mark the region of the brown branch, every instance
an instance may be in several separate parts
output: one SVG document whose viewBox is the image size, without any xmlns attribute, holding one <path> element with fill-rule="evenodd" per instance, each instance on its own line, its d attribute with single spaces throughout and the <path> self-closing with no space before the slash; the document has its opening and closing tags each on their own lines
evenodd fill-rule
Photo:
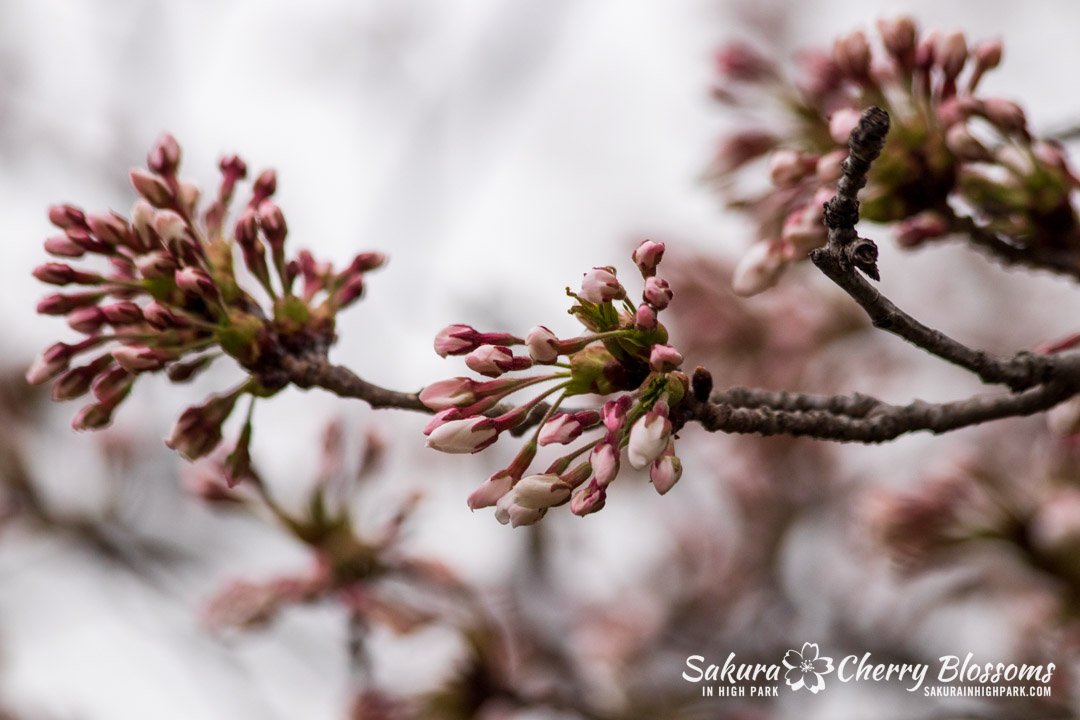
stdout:
<svg viewBox="0 0 1080 720">
<path fill-rule="evenodd" d="M 822 411 L 855 418 L 864 417 L 873 411 L 888 406 L 874 397 L 858 393 L 849 396 L 839 395 L 818 395 L 740 387 L 736 387 L 713 394 L 710 399 L 713 404 L 724 405 L 734 408 L 767 408 L 772 410 L 791 412 Z"/>
<path fill-rule="evenodd" d="M 280 363 L 290 382 L 300 388 L 305 389 L 318 387 L 342 397 L 359 399 L 364 401 L 374 408 L 397 408 L 429 413 L 429 409 L 420 402 L 418 394 L 390 390 L 364 380 L 345 367 L 332 364 L 325 356 L 313 355 L 301 357 L 290 355 L 284 355 Z"/>
</svg>

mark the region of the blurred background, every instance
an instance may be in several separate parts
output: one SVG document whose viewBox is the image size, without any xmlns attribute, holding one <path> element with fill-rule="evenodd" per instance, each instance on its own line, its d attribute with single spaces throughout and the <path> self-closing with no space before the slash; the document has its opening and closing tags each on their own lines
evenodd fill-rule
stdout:
<svg viewBox="0 0 1080 720">
<path fill-rule="evenodd" d="M 323 3 L 4 0 L 0 4 L 0 231 L 8 257 L 0 266 L 3 366 L 0 515 L 0 712 L 21 719 L 377 718 L 372 687 L 387 698 L 411 698 L 445 687 L 471 650 L 452 623 L 438 622 L 406 634 L 375 626 L 359 641 L 340 602 L 302 603 L 254 629 L 208 628 L 206 605 L 228 583 L 302 574 L 311 562 L 306 549 L 259 515 L 225 510 L 194 497 L 189 468 L 161 442 L 182 408 L 224 384 L 227 368 L 185 388 L 145 380 L 106 432 L 75 434 L 68 426 L 75 407 L 44 402 L 20 378 L 39 349 L 72 333 L 57 320 L 34 315 L 47 207 L 57 201 L 126 212 L 133 199 L 126 177 L 161 131 L 170 130 L 184 147 L 184 175 L 212 189 L 219 156 L 236 151 L 256 170 L 274 166 L 294 243 L 341 264 L 363 248 L 385 252 L 391 261 L 370 279 L 365 299 L 341 318 L 333 360 L 384 386 L 412 391 L 464 368 L 431 352 L 433 334 L 452 321 L 516 333 L 544 323 L 562 336 L 575 332 L 564 291 L 596 264 L 633 271 L 628 254 L 644 237 L 664 242 L 675 298 L 667 324 L 689 363 L 711 368 L 718 387 L 740 384 L 823 392 L 871 392 L 889 401 L 953 399 L 980 390 L 972 379 L 870 329 L 848 301 L 806 267 L 788 274 L 774 292 L 744 300 L 728 293 L 732 264 L 753 238 L 748 222 L 728 210 L 704 178 L 720 135 L 739 119 L 712 98 L 715 48 L 740 37 L 783 58 L 884 17 L 910 13 L 923 26 L 1005 40 L 1006 60 L 984 88 L 1023 103 L 1035 130 L 1049 132 L 1080 121 L 1072 77 L 1080 66 L 1080 6 L 1067 0 L 934 2 L 677 0 L 409 0 Z M 423 496 L 402 530 L 405 552 L 438 562 L 479 593 L 512 649 L 507 682 L 525 693 L 555 683 L 583 701 L 485 707 L 482 717 L 922 717 L 1072 717 L 1080 584 L 1073 553 L 1080 534 L 1080 505 L 1067 490 L 1079 467 L 1073 449 L 1034 418 L 870 448 L 684 432 L 682 482 L 661 500 L 642 478 L 623 477 L 602 513 L 583 519 L 554 512 L 536 529 L 514 531 L 465 506 L 466 493 L 511 457 L 505 447 L 467 458 L 438 456 L 423 447 L 420 416 L 290 389 L 260 407 L 252 455 L 284 507 L 301 507 L 317 474 L 326 423 L 337 420 L 350 457 L 375 443 L 384 450 L 353 511 L 378 527 L 417 491 Z M 1053 698 L 1039 702 L 926 699 L 887 685 L 834 685 L 823 695 L 787 694 L 774 701 L 703 700 L 680 678 L 687 654 L 773 663 L 805 641 L 821 642 L 834 658 L 853 652 L 915 662 L 971 652 L 983 659 L 1058 663 Z M 882 289 L 909 312 L 975 346 L 1008 353 L 1074 331 L 1080 298 L 1067 280 L 1003 269 L 956 242 L 905 253 L 884 242 Z"/>
</svg>

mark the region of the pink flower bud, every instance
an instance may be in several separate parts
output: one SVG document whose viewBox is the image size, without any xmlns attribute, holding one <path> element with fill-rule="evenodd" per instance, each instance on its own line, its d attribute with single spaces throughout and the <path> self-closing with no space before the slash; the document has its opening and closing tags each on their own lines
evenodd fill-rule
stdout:
<svg viewBox="0 0 1080 720">
<path fill-rule="evenodd" d="M 117 405 L 128 393 L 134 381 L 134 376 L 122 367 L 114 366 L 104 373 L 97 376 L 92 385 L 93 394 L 102 405 Z"/>
<path fill-rule="evenodd" d="M 645 279 L 643 295 L 643 300 L 654 308 L 659 311 L 665 309 L 673 298 L 673 293 L 667 280 L 654 276 Z"/>
<path fill-rule="evenodd" d="M 633 403 L 633 398 L 629 395 L 623 395 L 616 399 L 608 401 L 603 405 L 601 413 L 603 422 L 605 427 L 609 432 L 614 433 L 618 431 L 623 425 L 625 421 L 627 412 Z"/>
<path fill-rule="evenodd" d="M 517 527 L 535 524 L 546 514 L 546 509 L 536 509 L 526 508 L 513 502 L 513 497 L 512 493 L 507 493 L 496 504 L 495 518 L 502 524 L 509 524 L 513 527 Z"/>
<path fill-rule="evenodd" d="M 194 217 L 197 212 L 201 191 L 199 187 L 193 183 L 183 181 L 179 181 L 179 201 L 185 213 L 190 217 Z"/>
<path fill-rule="evenodd" d="M 66 370 L 72 358 L 77 351 L 77 347 L 63 343 L 56 343 L 43 351 L 32 363 L 26 374 L 26 381 L 33 386 L 45 383 Z"/>
<path fill-rule="evenodd" d="M 936 63 L 940 66 L 947 81 L 955 80 L 962 70 L 968 55 L 966 39 L 962 33 L 954 32 L 942 38 L 935 54 Z"/>
<path fill-rule="evenodd" d="M 147 279 L 153 279 L 172 278 L 177 270 L 176 261 L 170 253 L 162 250 L 148 253 L 136 259 L 136 266 L 140 274 Z"/>
<path fill-rule="evenodd" d="M 980 73 L 996 68 L 1001 62 L 1003 54 L 1003 42 L 999 39 L 993 39 L 979 42 L 972 51 L 978 72 Z"/>
<path fill-rule="evenodd" d="M 991 98 L 983 101 L 982 108 L 984 117 L 1004 132 L 1026 133 L 1026 117 L 1022 108 L 1014 102 L 998 98 Z"/>
<path fill-rule="evenodd" d="M 234 181 L 246 178 L 248 169 L 246 163 L 237 155 L 231 154 L 223 157 L 219 162 L 219 169 L 222 174 Z"/>
<path fill-rule="evenodd" d="M 619 472 L 619 450 L 609 442 L 600 442 L 592 450 L 589 461 L 594 474 L 594 480 L 600 487 L 605 487 L 613 481 Z"/>
<path fill-rule="evenodd" d="M 98 403 L 88 405 L 80 409 L 72 420 L 72 426 L 74 430 L 79 431 L 100 429 L 106 427 L 111 423 L 113 410 L 114 412 L 116 406 Z"/>
<path fill-rule="evenodd" d="M 166 246 L 171 248 L 176 244 L 188 239 L 188 229 L 186 221 L 177 213 L 171 210 L 160 210 L 153 215 L 152 227 L 161 240 Z"/>
<path fill-rule="evenodd" d="M 46 315 L 65 315 L 75 309 L 95 305 L 104 295 L 100 293 L 80 293 L 71 295 L 59 294 L 53 294 L 42 299 L 37 306 L 37 312 Z"/>
<path fill-rule="evenodd" d="M 860 112 L 852 108 L 843 108 L 833 113 L 829 119 L 829 132 L 831 137 L 836 143 L 846 145 L 852 132 L 858 124 L 861 116 Z"/>
<path fill-rule="evenodd" d="M 79 245 L 66 235 L 52 236 L 44 241 L 44 248 L 47 253 L 60 257 L 75 258 L 82 257 L 85 253 L 84 248 Z"/>
<path fill-rule="evenodd" d="M 596 267 L 584 274 L 581 292 L 581 297 L 589 302 L 600 304 L 601 303 L 624 298 L 626 294 L 625 290 L 616 278 L 614 269 L 610 267 Z"/>
<path fill-rule="evenodd" d="M 52 400 L 57 401 L 63 401 L 73 399 L 84 395 L 90 388 L 91 383 L 105 367 L 111 364 L 112 360 L 108 355 L 104 355 L 85 366 L 74 368 L 61 375 L 52 386 Z"/>
<path fill-rule="evenodd" d="M 365 273 L 379 268 L 386 264 L 387 258 L 383 253 L 369 251 L 357 254 L 343 273 Z"/>
<path fill-rule="evenodd" d="M 670 372 L 678 369 L 683 361 L 683 357 L 675 348 L 668 345 L 658 344 L 652 346 L 649 360 L 651 369 L 657 372 Z"/>
<path fill-rule="evenodd" d="M 111 325 L 116 326 L 127 325 L 141 322 L 143 319 L 142 311 L 138 305 L 129 301 L 123 301 L 101 307 L 101 311 L 106 321 Z"/>
<path fill-rule="evenodd" d="M 681 461 L 672 452 L 672 454 L 665 454 L 653 462 L 650 468 L 650 479 L 657 492 L 661 495 L 666 494 L 678 481 L 681 477 L 682 471 Z"/>
<path fill-rule="evenodd" d="M 99 214 L 93 213 L 87 216 L 86 220 L 90 229 L 98 239 L 109 246 L 114 247 L 119 245 L 127 247 L 131 245 L 130 230 L 126 221 L 116 213 Z"/>
<path fill-rule="evenodd" d="M 95 274 L 78 271 L 68 265 L 60 263 L 46 263 L 34 269 L 33 274 L 35 278 L 44 283 L 62 286 L 73 283 L 86 285 L 99 284 L 105 281 L 102 277 Z"/>
<path fill-rule="evenodd" d="M 776 284 L 786 265 L 779 248 L 767 242 L 757 242 L 748 249 L 735 268 L 732 283 L 732 287 L 735 294 L 746 297 L 760 293 Z"/>
<path fill-rule="evenodd" d="M 75 206 L 68 204 L 50 206 L 48 212 L 48 216 L 51 223 L 55 226 L 61 229 L 77 228 L 86 228 L 85 216 L 82 210 Z"/>
<path fill-rule="evenodd" d="M 96 306 L 77 309 L 73 311 L 68 315 L 68 325 L 73 329 L 80 333 L 91 334 L 97 332 L 105 322 L 105 318 L 100 308 Z"/>
<path fill-rule="evenodd" d="M 165 444 L 169 447 L 179 452 L 189 460 L 194 460 L 205 455 L 214 449 L 222 440 L 221 426 L 231 413 L 240 394 L 235 392 L 224 395 L 211 395 L 203 405 L 189 407 L 182 412 Z"/>
<path fill-rule="evenodd" d="M 475 383 L 468 378 L 457 377 L 435 382 L 425 387 L 419 394 L 419 398 L 424 405 L 430 409 L 436 411 L 446 410 L 450 408 L 461 407 L 472 404 L 478 399 L 475 393 Z"/>
<path fill-rule="evenodd" d="M 985 162 L 992 160 L 993 156 L 987 148 L 973 136 L 965 124 L 957 123 L 948 129 L 946 133 L 946 144 L 950 151 L 962 161 Z"/>
<path fill-rule="evenodd" d="M 135 237 L 138 241 L 138 249 L 143 251 L 150 250 L 158 241 L 152 227 L 155 214 L 154 208 L 145 200 L 141 198 L 134 203 L 131 212 L 131 225 Z"/>
<path fill-rule="evenodd" d="M 820 182 L 830 184 L 836 182 L 842 176 L 842 165 L 848 154 L 848 150 L 835 150 L 820 157 L 817 161 L 815 171 L 816 177 Z"/>
<path fill-rule="evenodd" d="M 814 166 L 808 163 L 807 158 L 800 152 L 789 149 L 781 149 L 773 152 L 769 159 L 769 173 L 771 181 L 775 186 L 783 188 L 793 187 L 803 180 Z"/>
<path fill-rule="evenodd" d="M 499 433 L 494 425 L 494 421 L 485 417 L 475 417 L 445 422 L 431 431 L 426 442 L 428 447 L 444 452 L 458 454 L 479 452 L 496 441 Z"/>
<path fill-rule="evenodd" d="M 175 199 L 172 191 L 160 177 L 138 168 L 133 168 L 129 173 L 131 183 L 136 192 L 148 201 L 153 206 L 159 208 L 168 208 L 174 203 Z"/>
<path fill-rule="evenodd" d="M 154 371 L 162 368 L 166 359 L 155 349 L 142 345 L 125 345 L 112 350 L 112 356 L 121 367 L 132 373 L 137 373 L 145 371 Z"/>
<path fill-rule="evenodd" d="M 921 37 L 916 45 L 914 61 L 916 67 L 920 72 L 925 73 L 934 65 L 937 55 L 940 38 L 940 34 L 935 30 L 930 30 Z"/>
<path fill-rule="evenodd" d="M 719 175 L 723 175 L 736 171 L 747 163 L 765 154 L 774 148 L 777 142 L 776 136 L 770 133 L 754 130 L 748 130 L 735 133 L 724 138 L 719 147 L 713 162 L 713 171 Z"/>
<path fill-rule="evenodd" d="M 635 313 L 634 321 L 636 329 L 647 330 L 651 330 L 656 328 L 657 324 L 657 313 L 655 309 L 647 303 L 640 304 Z"/>
<path fill-rule="evenodd" d="M 656 269 L 662 259 L 665 249 L 665 244 L 649 240 L 645 240 L 636 248 L 632 254 L 632 259 L 639 269 L 643 277 L 648 278 L 655 274 Z"/>
<path fill-rule="evenodd" d="M 259 203 L 258 210 L 260 223 L 268 243 L 275 249 L 283 246 L 287 233 L 286 221 L 280 208 L 271 201 L 267 200 Z"/>
<path fill-rule="evenodd" d="M 910 72 L 913 63 L 917 32 L 916 23 L 909 17 L 904 16 L 894 19 L 884 19 L 878 20 L 877 25 L 883 44 L 888 52 L 902 68 Z"/>
<path fill-rule="evenodd" d="M 175 174 L 180 162 L 181 153 L 180 146 L 172 135 L 166 132 L 161 135 L 149 152 L 147 158 L 147 165 L 149 169 L 158 174 L 167 177 Z"/>
<path fill-rule="evenodd" d="M 191 266 L 178 269 L 174 274 L 174 280 L 178 288 L 206 298 L 213 298 L 217 296 L 217 289 L 211 277 L 203 270 Z"/>
<path fill-rule="evenodd" d="M 539 445 L 544 446 L 552 444 L 567 444 L 581 435 L 586 427 L 571 413 L 558 413 L 552 417 L 543 425 L 538 436 Z"/>
<path fill-rule="evenodd" d="M 658 458 L 667 447 L 671 431 L 671 424 L 665 413 L 660 412 L 655 407 L 635 422 L 631 429 L 627 447 L 629 463 L 636 469 L 642 469 Z"/>
<path fill-rule="evenodd" d="M 260 201 L 271 196 L 276 192 L 277 184 L 276 170 L 268 169 L 261 172 L 253 184 L 253 193 Z"/>
<path fill-rule="evenodd" d="M 903 247 L 914 247 L 929 239 L 941 237 L 947 234 L 950 229 L 948 221 L 943 215 L 935 211 L 927 210 L 904 220 L 898 226 L 896 232 L 896 240 Z"/>
<path fill-rule="evenodd" d="M 453 324 L 442 329 L 436 336 L 434 344 L 436 353 L 441 357 L 468 353 L 478 346 L 476 339 L 477 331 L 469 325 L 459 324 Z"/>
<path fill-rule="evenodd" d="M 744 82 L 753 83 L 776 75 L 776 66 L 771 60 L 747 44 L 739 42 L 733 42 L 720 49 L 715 56 L 715 62 L 718 72 L 724 79 L 736 82 Z"/>
<path fill-rule="evenodd" d="M 868 77 L 871 56 L 869 44 L 864 33 L 859 30 L 839 38 L 835 41 L 833 50 L 834 58 L 841 72 L 853 79 L 864 80 Z"/>
<path fill-rule="evenodd" d="M 467 503 L 469 508 L 475 510 L 496 505 L 500 499 L 508 493 L 516 480 L 505 471 L 500 471 L 483 483 L 468 496 Z"/>
<path fill-rule="evenodd" d="M 493 345 L 482 345 L 466 357 L 466 365 L 476 372 L 491 377 L 497 377 L 508 371 L 527 369 L 532 366 L 532 360 L 524 357 L 515 357 L 508 347 Z"/>
<path fill-rule="evenodd" d="M 563 503 L 569 498 L 571 489 L 568 485 L 559 475 L 551 474 L 540 474 L 525 477 L 513 486 L 509 494 L 514 504 L 531 510 L 542 510 Z"/>
<path fill-rule="evenodd" d="M 169 380 L 174 383 L 183 383 L 189 381 L 202 371 L 211 365 L 215 358 L 215 355 L 205 355 L 185 362 L 175 362 L 169 365 L 166 370 L 166 374 Z"/>
<path fill-rule="evenodd" d="M 594 481 L 593 481 L 576 492 L 571 500 L 570 507 L 572 513 L 579 516 L 584 516 L 599 511 L 604 507 L 606 500 L 606 488 Z"/>
<path fill-rule="evenodd" d="M 530 357 L 537 363 L 548 364 L 556 362 L 559 356 L 558 346 L 559 342 L 557 336 L 544 326 L 537 326 L 529 331 L 525 340 Z"/>
</svg>

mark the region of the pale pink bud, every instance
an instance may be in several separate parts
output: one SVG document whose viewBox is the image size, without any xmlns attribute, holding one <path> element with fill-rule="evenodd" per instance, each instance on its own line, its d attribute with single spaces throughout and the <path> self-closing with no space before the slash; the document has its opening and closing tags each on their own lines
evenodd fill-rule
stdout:
<svg viewBox="0 0 1080 720">
<path fill-rule="evenodd" d="M 935 211 L 927 210 L 904 220 L 898 226 L 896 232 L 896 240 L 902 247 L 914 247 L 927 240 L 944 236 L 949 232 L 950 228 L 947 218 L 940 213 Z"/>
<path fill-rule="evenodd" d="M 651 330 L 656 328 L 658 322 L 657 317 L 657 311 L 647 303 L 640 304 L 635 313 L 634 321 L 636 329 L 647 330 Z"/>
<path fill-rule="evenodd" d="M 808 162 L 805 156 L 796 150 L 786 149 L 781 149 L 772 153 L 769 159 L 769 174 L 772 182 L 776 187 L 786 188 L 795 186 L 805 178 L 812 165 L 808 167 Z"/>
<path fill-rule="evenodd" d="M 552 444 L 567 444 L 579 437 L 586 428 L 585 424 L 577 418 L 577 414 L 567 413 L 559 413 L 548 420 L 542 427 L 538 436 L 539 445 L 544 446 Z"/>
<path fill-rule="evenodd" d="M 859 30 L 836 39 L 834 46 L 834 58 L 842 73 L 854 79 L 861 80 L 867 78 L 871 58 L 870 47 L 865 34 Z"/>
<path fill-rule="evenodd" d="M 649 360 L 651 369 L 657 372 L 670 372 L 678 369 L 683 361 L 683 356 L 673 347 L 669 345 L 657 344 L 652 347 Z"/>
<path fill-rule="evenodd" d="M 79 245 L 66 235 L 52 236 L 44 241 L 44 248 L 47 253 L 60 257 L 75 258 L 82 257 L 85 253 L 84 248 Z"/>
<path fill-rule="evenodd" d="M 138 168 L 133 168 L 129 173 L 131 183 L 136 192 L 148 201 L 153 206 L 159 208 L 167 208 L 171 206 L 175 199 L 172 191 L 160 177 Z"/>
<path fill-rule="evenodd" d="M 101 311 L 105 319 L 105 321 L 114 326 L 127 325 L 142 321 L 143 317 L 141 309 L 137 304 L 129 301 L 123 301 L 100 307 Z"/>
<path fill-rule="evenodd" d="M 525 477 L 515 484 L 510 492 L 513 499 L 514 504 L 533 510 L 542 510 L 565 502 L 570 497 L 571 489 L 567 483 L 557 474 L 539 474 Z"/>
<path fill-rule="evenodd" d="M 477 344 L 473 337 L 479 333 L 469 325 L 453 324 L 442 329 L 436 336 L 434 343 L 434 347 L 437 354 L 442 357 L 467 353 L 476 348 Z"/>
<path fill-rule="evenodd" d="M 468 378 L 457 377 L 439 381 L 426 386 L 420 393 L 419 398 L 424 405 L 432 410 L 438 411 L 469 405 L 477 400 L 474 382 Z"/>
<path fill-rule="evenodd" d="M 905 69 L 910 71 L 916 44 L 917 29 L 914 20 L 906 15 L 895 19 L 882 19 L 877 21 L 877 26 L 884 45 L 889 54 Z"/>
<path fill-rule="evenodd" d="M 163 367 L 166 358 L 152 348 L 142 345 L 125 345 L 112 350 L 112 355 L 118 364 L 126 370 L 132 373 L 157 370 Z"/>
<path fill-rule="evenodd" d="M 682 471 L 682 464 L 677 456 L 666 454 L 654 461 L 650 469 L 650 479 L 657 492 L 661 495 L 666 494 L 678 481 L 681 477 Z"/>
<path fill-rule="evenodd" d="M 613 267 L 596 267 L 584 274 L 581 292 L 581 297 L 591 303 L 601 303 L 621 299 L 626 296 L 625 290 L 617 279 Z"/>
<path fill-rule="evenodd" d="M 65 229 L 80 227 L 86 227 L 84 211 L 73 205 L 65 204 L 51 206 L 48 210 L 48 216 L 51 223 L 55 226 L 61 229 Z"/>
<path fill-rule="evenodd" d="M 180 146 L 172 135 L 166 132 L 161 135 L 149 152 L 147 158 L 147 165 L 149 169 L 163 176 L 169 176 L 175 173 L 179 165 L 181 154 Z"/>
<path fill-rule="evenodd" d="M 600 487 L 605 487 L 613 481 L 619 472 L 619 452 L 612 443 L 602 442 L 596 445 L 591 452 L 589 461 L 594 474 L 594 480 Z"/>
<path fill-rule="evenodd" d="M 962 161 L 983 162 L 991 160 L 993 156 L 987 148 L 972 135 L 966 125 L 958 123 L 949 128 L 946 134 L 946 145 L 953 154 Z"/>
<path fill-rule="evenodd" d="M 181 181 L 179 184 L 179 197 L 180 203 L 185 212 L 190 216 L 194 216 L 198 207 L 199 199 L 201 195 L 201 191 L 199 187 L 192 182 Z"/>
<path fill-rule="evenodd" d="M 1005 132 L 1016 132 L 1021 133 L 1026 132 L 1026 117 L 1022 108 L 1014 102 L 998 98 L 992 98 L 982 101 L 982 107 L 983 113 L 987 120 Z"/>
<path fill-rule="evenodd" d="M 719 50 L 715 56 L 716 67 L 721 76 L 725 79 L 737 82 L 755 82 L 776 75 L 776 66 L 772 61 L 752 47 L 744 43 L 738 42 L 732 42 Z"/>
<path fill-rule="evenodd" d="M 776 146 L 777 140 L 776 136 L 770 133 L 754 130 L 748 130 L 735 133 L 723 139 L 717 151 L 713 164 L 714 171 L 721 175 L 733 172 L 749 162 L 763 155 L 771 150 Z"/>
<path fill-rule="evenodd" d="M 500 499 L 508 493 L 513 485 L 515 479 L 505 471 L 500 471 L 483 483 L 468 496 L 467 503 L 470 509 L 475 510 L 496 505 Z"/>
<path fill-rule="evenodd" d="M 217 289 L 211 277 L 203 270 L 189 266 L 177 270 L 174 274 L 174 280 L 178 288 L 208 298 L 216 297 Z"/>
<path fill-rule="evenodd" d="M 785 261 L 779 248 L 768 242 L 757 242 L 748 249 L 737 265 L 733 274 L 732 287 L 735 294 L 746 297 L 757 294 L 775 285 L 786 266 Z"/>
<path fill-rule="evenodd" d="M 967 45 L 965 36 L 959 32 L 955 32 L 943 37 L 936 51 L 935 58 L 947 80 L 952 81 L 960 74 L 967 59 Z"/>
<path fill-rule="evenodd" d="M 645 279 L 643 295 L 643 300 L 659 311 L 665 309 L 673 298 L 673 293 L 667 280 L 654 276 Z"/>
<path fill-rule="evenodd" d="M 619 430 L 623 425 L 625 421 L 627 412 L 633 403 L 633 398 L 629 395 L 623 395 L 616 399 L 608 401 L 603 405 L 601 413 L 603 422 L 605 427 L 608 431 L 613 433 Z"/>
<path fill-rule="evenodd" d="M 662 259 L 665 249 L 665 244 L 649 240 L 645 240 L 632 252 L 632 259 L 639 269 L 643 277 L 648 278 L 655 274 L 656 269 Z"/>
<path fill-rule="evenodd" d="M 495 427 L 493 420 L 485 417 L 475 417 L 445 422 L 430 432 L 426 443 L 428 447 L 447 453 L 476 453 L 494 443 L 498 436 L 498 431 Z"/>
<path fill-rule="evenodd" d="M 467 356 L 465 362 L 468 367 L 478 373 L 491 377 L 497 377 L 508 371 L 527 369 L 532 366 L 532 360 L 524 357 L 515 357 L 508 347 L 495 345 L 482 345 Z"/>
<path fill-rule="evenodd" d="M 138 239 L 140 249 L 148 250 L 154 246 L 156 239 L 152 226 L 156 211 L 145 199 L 139 198 L 134 204 L 131 211 L 131 225 L 135 235 Z"/>
<path fill-rule="evenodd" d="M 171 210 L 160 210 L 155 213 L 152 222 L 152 226 L 155 232 L 168 247 L 185 240 L 188 234 L 187 223 L 179 214 Z"/>
<path fill-rule="evenodd" d="M 101 214 L 88 214 L 86 220 L 88 225 L 95 236 L 109 246 L 130 246 L 130 231 L 126 221 L 115 213 Z"/>
<path fill-rule="evenodd" d="M 842 174 L 842 165 L 848 154 L 848 150 L 835 150 L 820 157 L 817 161 L 815 171 L 816 177 L 820 182 L 830 184 L 838 181 Z"/>
<path fill-rule="evenodd" d="M 33 386 L 45 383 L 66 370 L 76 351 L 76 347 L 63 343 L 55 343 L 40 354 L 31 365 L 26 374 L 26 381 Z"/>
<path fill-rule="evenodd" d="M 584 516 L 598 511 L 604 507 L 606 500 L 606 488 L 593 481 L 581 488 L 571 499 L 570 508 L 572 513 L 579 516 Z"/>
<path fill-rule="evenodd" d="M 843 108 L 833 113 L 829 119 L 829 132 L 832 139 L 837 143 L 846 145 L 852 132 L 858 124 L 861 117 L 861 112 L 852 108 Z"/>
<path fill-rule="evenodd" d="M 78 332 L 89 334 L 98 331 L 105 322 L 105 318 L 100 308 L 95 306 L 78 309 L 73 311 L 68 315 L 68 325 Z"/>
<path fill-rule="evenodd" d="M 648 412 L 634 423 L 631 429 L 627 447 L 629 463 L 636 469 L 642 469 L 651 463 L 663 453 L 667 446 L 671 431 L 671 424 L 667 417 L 655 409 Z"/>
<path fill-rule="evenodd" d="M 512 493 L 508 493 L 496 502 L 495 518 L 502 524 L 509 524 L 513 527 L 517 527 L 534 524 L 540 520 L 546 513 L 546 509 L 532 509 L 516 504 Z"/>
<path fill-rule="evenodd" d="M 559 342 L 557 336 L 544 326 L 537 326 L 530 330 L 526 337 L 526 343 L 530 357 L 537 363 L 548 364 L 555 363 L 559 356 L 558 346 Z"/>
<path fill-rule="evenodd" d="M 430 435 L 433 430 L 450 421 L 457 420 L 468 417 L 459 407 L 452 407 L 440 411 L 434 414 L 432 418 L 425 426 L 423 433 L 426 436 Z"/>
</svg>

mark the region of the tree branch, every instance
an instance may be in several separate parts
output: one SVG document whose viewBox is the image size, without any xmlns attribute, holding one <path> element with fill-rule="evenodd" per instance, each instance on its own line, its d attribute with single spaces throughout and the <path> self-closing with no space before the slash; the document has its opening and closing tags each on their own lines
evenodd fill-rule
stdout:
<svg viewBox="0 0 1080 720">
<path fill-rule="evenodd" d="M 429 413 L 429 409 L 420 402 L 418 394 L 390 390 L 364 380 L 345 367 L 332 364 L 325 356 L 313 355 L 301 357 L 285 354 L 281 359 L 281 366 L 291 383 L 302 389 L 318 387 L 342 397 L 361 399 L 374 408 L 397 408 Z"/>
</svg>

